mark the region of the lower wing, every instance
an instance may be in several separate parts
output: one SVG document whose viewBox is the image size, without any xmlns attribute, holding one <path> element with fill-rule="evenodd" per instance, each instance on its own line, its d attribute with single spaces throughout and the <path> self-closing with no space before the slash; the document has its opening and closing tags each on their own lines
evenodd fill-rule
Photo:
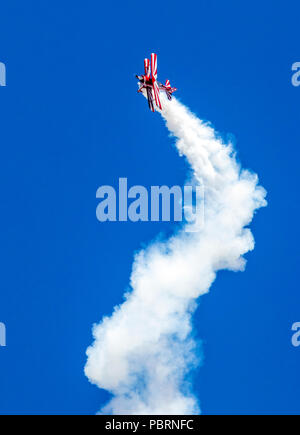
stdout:
<svg viewBox="0 0 300 435">
<path fill-rule="evenodd" d="M 153 86 L 153 91 L 155 99 L 156 106 L 161 110 L 162 110 L 162 108 L 159 96 L 159 87 L 156 81 L 154 81 Z"/>
<path fill-rule="evenodd" d="M 154 106 L 152 90 L 150 87 L 148 87 L 146 88 L 147 92 L 147 95 L 148 103 L 150 110 L 155 111 Z"/>
</svg>

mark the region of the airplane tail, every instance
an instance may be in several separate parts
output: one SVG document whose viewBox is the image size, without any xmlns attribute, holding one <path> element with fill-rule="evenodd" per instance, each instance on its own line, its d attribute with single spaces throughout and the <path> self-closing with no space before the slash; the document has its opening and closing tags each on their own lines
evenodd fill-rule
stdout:
<svg viewBox="0 0 300 435">
<path fill-rule="evenodd" d="M 169 80 L 167 79 L 164 86 L 166 94 L 169 100 L 173 99 L 172 98 L 172 94 L 178 89 L 176 88 L 172 88 Z"/>
</svg>

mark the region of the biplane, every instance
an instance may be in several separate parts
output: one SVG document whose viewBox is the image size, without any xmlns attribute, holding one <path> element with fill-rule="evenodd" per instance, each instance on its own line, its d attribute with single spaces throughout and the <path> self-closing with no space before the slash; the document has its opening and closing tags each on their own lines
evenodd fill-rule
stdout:
<svg viewBox="0 0 300 435">
<path fill-rule="evenodd" d="M 161 91 L 166 93 L 168 99 L 171 100 L 172 99 L 172 95 L 177 89 L 171 86 L 170 82 L 167 78 L 165 85 L 157 81 L 157 56 L 154 52 L 151 55 L 151 62 L 147 57 L 144 61 L 145 74 L 140 76 L 136 75 L 136 76 L 139 81 L 139 93 L 145 93 L 147 98 L 150 110 L 155 111 L 155 106 L 162 111 L 162 107 L 160 99 L 160 93 Z"/>
</svg>

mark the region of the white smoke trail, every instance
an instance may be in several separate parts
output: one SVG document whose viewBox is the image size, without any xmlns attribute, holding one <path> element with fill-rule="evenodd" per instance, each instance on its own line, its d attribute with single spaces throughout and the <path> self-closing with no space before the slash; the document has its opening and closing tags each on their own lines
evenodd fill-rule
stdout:
<svg viewBox="0 0 300 435">
<path fill-rule="evenodd" d="M 122 305 L 115 308 L 113 315 L 94 327 L 94 344 L 87 350 L 88 360 L 84 371 L 91 382 L 112 393 L 113 397 L 107 406 L 102 409 L 102 413 L 123 414 L 196 414 L 200 412 L 197 400 L 192 394 L 188 378 L 189 371 L 197 363 L 195 343 L 191 335 L 191 317 L 196 305 L 197 298 L 207 292 L 215 279 L 217 270 L 226 269 L 235 271 L 243 270 L 245 263 L 243 255 L 254 248 L 254 241 L 250 230 L 246 227 L 251 221 L 255 210 L 265 205 L 265 190 L 258 185 L 257 176 L 240 168 L 230 146 L 224 144 L 211 127 L 200 120 L 174 98 L 170 103 L 165 100 L 162 115 L 171 134 L 177 138 L 176 145 L 180 154 L 186 157 L 193 171 L 195 179 L 203 182 L 205 187 L 205 225 L 199 232 L 187 233 L 183 229 L 166 242 L 154 243 L 136 256 L 131 277 L 131 291 Z"/>
</svg>

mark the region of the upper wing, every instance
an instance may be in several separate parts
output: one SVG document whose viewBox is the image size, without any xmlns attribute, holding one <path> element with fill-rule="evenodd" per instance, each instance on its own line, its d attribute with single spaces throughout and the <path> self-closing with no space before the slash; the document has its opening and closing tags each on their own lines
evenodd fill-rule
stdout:
<svg viewBox="0 0 300 435">
<path fill-rule="evenodd" d="M 145 74 L 148 79 L 150 76 L 150 60 L 146 58 L 147 59 L 144 59 Z"/>
<path fill-rule="evenodd" d="M 156 80 L 157 78 L 157 55 L 154 53 L 152 53 L 151 56 L 151 67 L 152 79 Z"/>
<path fill-rule="evenodd" d="M 156 80 L 157 80 L 157 55 L 154 53 L 152 53 L 151 56 L 151 72 L 152 76 L 153 92 L 156 105 L 158 107 L 162 110 L 162 108 L 159 96 L 159 87 Z"/>
</svg>

